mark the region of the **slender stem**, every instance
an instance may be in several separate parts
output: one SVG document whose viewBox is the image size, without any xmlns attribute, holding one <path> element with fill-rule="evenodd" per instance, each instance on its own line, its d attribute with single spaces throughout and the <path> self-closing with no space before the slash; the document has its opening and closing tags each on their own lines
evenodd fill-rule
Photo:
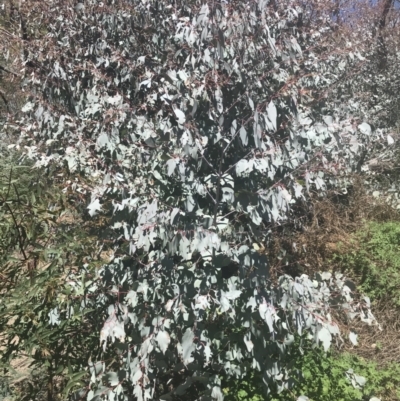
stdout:
<svg viewBox="0 0 400 401">
<path fill-rule="evenodd" d="M 5 104 L 5 106 L 7 110 L 7 112 L 10 112 L 10 110 L 7 98 L 6 99 L 5 91 L 4 93 L 1 89 L 0 92 L 0 96 Z"/>
<path fill-rule="evenodd" d="M 224 158 L 224 152 L 222 152 L 222 153 L 219 164 L 218 172 L 217 185 L 216 192 L 214 209 L 214 213 L 213 226 L 216 226 L 218 209 L 218 206 L 220 202 L 221 179 L 222 177 L 222 165 Z"/>
<path fill-rule="evenodd" d="M 47 401 L 53 401 L 53 395 L 54 391 L 53 386 L 53 375 L 52 366 L 52 362 L 51 358 L 49 362 L 48 373 L 47 394 Z"/>
<path fill-rule="evenodd" d="M 7 194 L 5 198 L 5 201 L 9 200 L 8 199 L 11 187 L 12 177 L 12 173 L 13 169 L 11 167 L 8 179 L 8 185 Z"/>
<path fill-rule="evenodd" d="M 5 202 L 5 204 L 10 213 L 12 218 L 17 232 L 18 244 L 21 252 L 24 258 L 24 260 L 28 260 L 28 258 L 25 252 L 23 245 L 24 243 L 22 235 L 20 231 L 19 226 L 17 222 L 14 214 L 8 203 Z"/>
</svg>

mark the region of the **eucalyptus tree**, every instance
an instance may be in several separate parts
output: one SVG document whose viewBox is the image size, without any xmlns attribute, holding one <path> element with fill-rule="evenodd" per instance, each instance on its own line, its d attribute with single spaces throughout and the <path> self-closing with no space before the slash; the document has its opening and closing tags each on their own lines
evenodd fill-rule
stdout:
<svg viewBox="0 0 400 401">
<path fill-rule="evenodd" d="M 373 133 L 367 122 L 354 123 L 351 105 L 336 115 L 327 114 L 327 101 L 346 71 L 352 72 L 363 55 L 337 45 L 328 11 L 311 18 L 308 6 L 292 1 L 195 1 L 120 0 L 99 2 L 87 0 L 81 8 L 65 2 L 49 1 L 34 10 L 36 23 L 46 31 L 45 39 L 31 40 L 24 52 L 25 90 L 31 97 L 22 109 L 23 117 L 8 124 L 21 132 L 17 144 L 39 165 L 64 164 L 73 178 L 64 177 L 65 189 L 87 195 L 87 216 L 106 214 L 115 233 L 113 260 L 98 271 L 98 284 L 109 288 L 100 296 L 88 296 L 84 307 L 109 309 L 99 336 L 104 358 L 90 362 L 90 383 L 75 394 L 76 398 L 120 400 L 185 397 L 222 400 L 221 375 L 240 379 L 252 368 L 263 372 L 266 391 L 287 389 L 296 373 L 282 360 L 290 353 L 296 336 L 304 336 L 328 348 L 333 338 L 341 338 L 331 308 L 373 324 L 368 298 L 353 299 L 352 287 L 340 274 L 323 273 L 314 278 L 282 276 L 276 283 L 269 278 L 268 257 L 258 251 L 268 239 L 271 225 L 292 222 L 305 207 L 310 190 L 323 194 L 328 187 L 342 185 L 341 175 L 357 168 L 358 150 Z M 79 286 L 71 286 L 71 291 L 83 291 Z"/>
</svg>

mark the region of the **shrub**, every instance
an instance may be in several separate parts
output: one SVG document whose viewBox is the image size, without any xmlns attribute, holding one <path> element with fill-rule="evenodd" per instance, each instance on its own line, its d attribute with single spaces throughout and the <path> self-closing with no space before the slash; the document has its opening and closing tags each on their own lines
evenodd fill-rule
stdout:
<svg viewBox="0 0 400 401">
<path fill-rule="evenodd" d="M 5 373 L 4 378 L 14 389 L 13 360 L 26 360 L 31 369 L 41 373 L 22 384 L 23 391 L 19 400 L 39 399 L 44 390 L 48 400 L 53 399 L 56 393 L 55 384 L 65 387 L 68 380 L 73 377 L 75 382 L 86 374 L 87 359 L 96 354 L 97 335 L 92 328 L 100 326 L 102 319 L 100 310 L 95 314 L 88 308 L 84 307 L 94 281 L 96 268 L 102 262 L 95 256 L 98 252 L 97 239 L 89 236 L 87 227 L 74 217 L 74 209 L 69 203 L 56 182 L 48 177 L 42 169 L 34 169 L 31 162 L 19 160 L 16 155 L 3 155 L 0 164 L 0 349 L 0 367 Z M 76 264 L 82 265 L 77 272 Z"/>
<path fill-rule="evenodd" d="M 377 137 L 368 122 L 353 123 L 359 106 L 335 97 L 328 108 L 322 98 L 336 89 L 337 77 L 352 76 L 362 56 L 336 44 L 333 26 L 329 25 L 330 11 L 315 3 L 322 26 L 304 24 L 303 16 L 309 15 L 309 6 L 266 1 L 122 0 L 100 2 L 89 0 L 76 11 L 68 3 L 51 0 L 38 6 L 25 20 L 39 21 L 47 32 L 45 40 L 30 40 L 29 52 L 24 53 L 26 91 L 31 95 L 15 124 L 21 133 L 18 143 L 39 166 L 63 165 L 83 180 L 76 182 L 63 175 L 64 189 L 84 195 L 91 218 L 104 212 L 113 231 L 114 257 L 99 270 L 101 281 L 92 282 L 92 295 L 80 309 L 81 315 L 104 318 L 96 360 L 90 361 L 90 379 L 75 396 L 92 400 L 128 400 L 132 395 L 138 400 L 184 398 L 189 391 L 193 398 L 222 400 L 220 374 L 236 378 L 245 376 L 252 367 L 263 372 L 266 387 L 282 391 L 290 385 L 291 367 L 283 357 L 293 349 L 294 335 L 306 331 L 327 350 L 339 329 L 330 315 L 332 305 L 345 312 L 351 312 L 370 323 L 375 321 L 366 303 L 354 303 L 341 275 L 319 274 L 315 278 L 282 276 L 274 285 L 270 282 L 268 261 L 253 246 L 269 238 L 271 225 L 296 221 L 306 208 L 310 190 L 323 195 L 327 188 L 343 184 L 342 175 L 358 168 L 359 152 Z M 65 309 L 55 311 L 53 330 L 62 336 L 72 319 Z M 80 299 L 82 288 L 75 284 L 68 296 Z"/>
</svg>

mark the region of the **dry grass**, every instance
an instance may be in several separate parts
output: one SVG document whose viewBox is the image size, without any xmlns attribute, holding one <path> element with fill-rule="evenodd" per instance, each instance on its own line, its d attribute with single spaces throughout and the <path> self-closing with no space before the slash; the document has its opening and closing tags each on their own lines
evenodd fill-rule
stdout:
<svg viewBox="0 0 400 401">
<path fill-rule="evenodd" d="M 354 177 L 352 189 L 345 196 L 332 193 L 323 199 L 317 196 L 311 196 L 311 211 L 307 221 L 303 225 L 303 229 L 287 234 L 276 234 L 273 243 L 266 251 L 270 258 L 273 276 L 281 273 L 297 274 L 301 273 L 312 274 L 318 271 L 330 269 L 329 261 L 336 254 L 345 254 L 357 250 L 359 245 L 353 234 L 363 228 L 366 221 L 379 221 L 379 222 L 400 220 L 400 214 L 389 205 L 367 194 L 360 177 Z M 280 257 L 282 250 L 291 257 L 287 258 Z"/>
<path fill-rule="evenodd" d="M 362 322 L 358 321 L 347 324 L 342 323 L 342 332 L 346 335 L 350 330 L 358 334 L 358 345 L 354 346 L 349 342 L 344 343 L 344 349 L 349 352 L 353 353 L 368 360 L 375 361 L 378 365 L 383 366 L 389 363 L 398 362 L 400 359 L 400 310 L 387 303 L 381 303 L 373 306 L 373 311 L 379 322 L 381 327 L 373 326 L 369 326 Z"/>
</svg>

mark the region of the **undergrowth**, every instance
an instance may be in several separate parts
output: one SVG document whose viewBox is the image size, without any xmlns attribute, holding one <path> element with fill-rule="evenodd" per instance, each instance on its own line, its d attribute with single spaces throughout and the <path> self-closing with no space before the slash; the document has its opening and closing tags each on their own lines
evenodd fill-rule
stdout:
<svg viewBox="0 0 400 401">
<path fill-rule="evenodd" d="M 321 350 L 309 350 L 303 355 L 296 355 L 292 365 L 302 372 L 302 377 L 292 389 L 279 394 L 274 393 L 268 397 L 262 393 L 262 377 L 253 374 L 245 380 L 225 384 L 226 401 L 254 401 L 269 400 L 278 401 L 295 400 L 304 393 L 312 400 L 325 401 L 336 401 L 369 400 L 373 397 L 383 400 L 400 400 L 400 366 L 397 362 L 399 353 L 399 335 L 398 308 L 400 304 L 400 230 L 399 213 L 384 203 L 375 201 L 368 196 L 361 184 L 356 182 L 353 192 L 345 204 L 333 197 L 314 201 L 311 217 L 299 232 L 276 237 L 276 271 L 290 273 L 293 265 L 296 274 L 304 273 L 312 274 L 320 270 L 342 271 L 356 282 L 360 291 L 369 296 L 374 301 L 378 320 L 382 325 L 383 331 L 373 330 L 357 323 L 355 327 L 342 327 L 343 331 L 354 330 L 360 335 L 358 347 L 345 345 L 346 352 L 337 352 L 326 355 Z M 366 378 L 366 385 L 356 389 L 345 375 L 349 369 Z"/>
<path fill-rule="evenodd" d="M 273 392 L 267 397 L 262 391 L 262 380 L 260 376 L 254 374 L 243 380 L 226 383 L 225 388 L 225 401 L 282 401 L 295 400 L 304 393 L 312 401 L 343 401 L 370 400 L 373 396 L 383 400 L 400 400 L 400 366 L 396 364 L 391 364 L 382 369 L 375 363 L 347 353 L 334 355 L 333 353 L 325 354 L 323 350 L 313 349 L 303 355 L 297 354 L 293 361 L 294 368 L 298 369 L 302 376 L 291 390 L 287 390 L 279 394 Z M 352 370 L 356 374 L 365 378 L 366 382 L 363 387 L 355 388 L 345 373 Z"/>
<path fill-rule="evenodd" d="M 356 277 L 361 291 L 367 295 L 374 301 L 389 301 L 396 306 L 400 306 L 400 222 L 395 221 L 393 222 L 370 222 L 365 225 L 364 229 L 358 231 L 354 238 L 355 246 L 355 250 L 351 252 L 336 254 L 333 259 L 333 263 L 346 273 Z"/>
</svg>

